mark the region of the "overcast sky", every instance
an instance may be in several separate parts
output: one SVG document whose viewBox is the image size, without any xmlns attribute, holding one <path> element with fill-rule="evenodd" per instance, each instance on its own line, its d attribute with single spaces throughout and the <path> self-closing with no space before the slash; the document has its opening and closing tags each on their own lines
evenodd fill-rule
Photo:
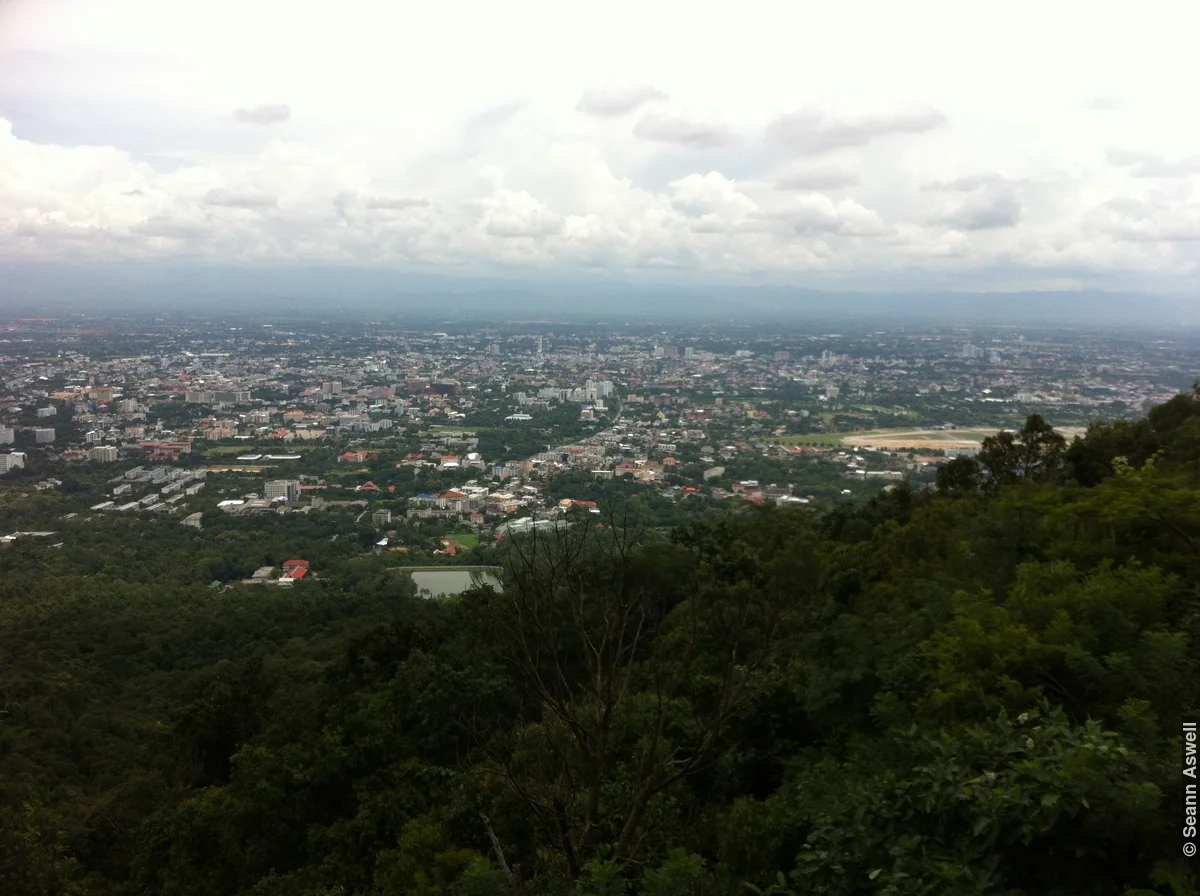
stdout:
<svg viewBox="0 0 1200 896">
<path fill-rule="evenodd" d="M 168 259 L 228 263 L 343 264 L 458 274 L 567 274 L 639 280 L 791 283 L 819 287 L 1002 289 L 1140 288 L 1181 292 L 1200 284 L 1200 117 L 1194 113 L 1200 4 L 1036 2 L 720 3 L 631 2 L 329 3 L 0 0 L 0 258 L 26 260 Z"/>
</svg>

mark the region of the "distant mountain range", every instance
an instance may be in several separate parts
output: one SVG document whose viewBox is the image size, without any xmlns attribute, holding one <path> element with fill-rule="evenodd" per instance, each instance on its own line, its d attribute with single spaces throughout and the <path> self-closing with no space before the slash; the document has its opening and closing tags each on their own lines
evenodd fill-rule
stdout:
<svg viewBox="0 0 1200 896">
<path fill-rule="evenodd" d="M 187 314 L 251 312 L 321 315 L 507 320 L 544 316 L 566 319 L 624 318 L 633 320 L 796 321 L 804 319 L 901 322 L 905 320 L 976 323 L 1089 324 L 1167 326 L 1200 326 L 1200 296 L 1099 292 L 839 292 L 788 286 L 684 285 L 642 284 L 609 280 L 531 278 L 521 279 L 462 277 L 356 268 L 212 267 L 125 263 L 79 266 L 0 262 L 0 314 L 59 313 L 74 311 L 150 311 Z"/>
</svg>

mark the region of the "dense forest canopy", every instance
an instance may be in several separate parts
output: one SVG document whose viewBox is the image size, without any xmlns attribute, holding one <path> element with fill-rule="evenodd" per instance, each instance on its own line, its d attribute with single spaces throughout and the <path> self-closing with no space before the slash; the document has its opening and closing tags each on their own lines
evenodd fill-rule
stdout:
<svg viewBox="0 0 1200 896">
<path fill-rule="evenodd" d="M 504 567 L 502 592 L 480 586 L 453 600 L 420 600 L 411 581 L 368 554 L 369 531 L 345 536 L 353 551 L 299 531 L 295 545 L 328 567 L 327 575 L 289 588 L 204 586 L 243 554 L 267 556 L 289 536 L 274 523 L 260 538 L 233 526 L 207 555 L 192 556 L 180 530 L 162 528 L 162 544 L 51 546 L 26 538 L 0 553 L 0 893 L 95 896 L 249 896 L 583 894 L 1177 894 L 1197 892 L 1196 869 L 1180 856 L 1180 717 L 1197 710 L 1200 564 L 1200 392 L 1176 397 L 1137 422 L 1098 423 L 1069 445 L 1036 415 L 1018 432 L 989 438 L 978 457 L 943 464 L 935 491 L 897 486 L 867 503 L 821 512 L 753 507 L 666 530 L 615 491 L 601 513 L 554 532 L 507 538 L 488 555 Z"/>
</svg>

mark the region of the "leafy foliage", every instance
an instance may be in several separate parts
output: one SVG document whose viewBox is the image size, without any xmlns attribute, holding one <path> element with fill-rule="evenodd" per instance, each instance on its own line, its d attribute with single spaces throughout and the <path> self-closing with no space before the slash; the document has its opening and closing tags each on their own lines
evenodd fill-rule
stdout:
<svg viewBox="0 0 1200 896">
<path fill-rule="evenodd" d="M 502 591 L 481 586 L 453 600 L 423 601 L 385 556 L 363 555 L 375 536 L 346 517 L 218 522 L 202 534 L 119 519 L 75 530 L 62 550 L 20 540 L 0 558 L 0 892 L 57 896 L 217 896 L 690 894 L 1052 894 L 1195 893 L 1195 873 L 1163 852 L 1175 833 L 1168 808 L 1179 804 L 1177 719 L 1199 705 L 1196 643 L 1200 632 L 1200 394 L 1176 397 L 1136 424 L 1095 425 L 1070 447 L 1039 418 L 989 440 L 979 458 L 946 463 L 934 491 L 898 488 L 825 514 L 752 507 L 661 533 L 671 516 L 613 485 L 594 486 L 603 509 L 549 534 L 509 537 L 490 552 L 504 567 Z M 291 589 L 205 586 L 300 554 L 322 574 Z"/>
</svg>

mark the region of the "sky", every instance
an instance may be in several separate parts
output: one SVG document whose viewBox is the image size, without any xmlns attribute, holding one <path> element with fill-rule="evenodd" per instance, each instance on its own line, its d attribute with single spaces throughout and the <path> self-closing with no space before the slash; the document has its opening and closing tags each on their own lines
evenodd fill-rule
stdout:
<svg viewBox="0 0 1200 896">
<path fill-rule="evenodd" d="M 350 266 L 432 274 L 896 290 L 1141 290 L 1187 295 L 1200 286 L 1200 118 L 1193 114 L 1198 3 L 961 2 L 761 3 L 603 2 L 310 3 L 134 0 L 0 0 L 0 261 L 57 266 L 118 260 L 274 267 Z"/>
</svg>

